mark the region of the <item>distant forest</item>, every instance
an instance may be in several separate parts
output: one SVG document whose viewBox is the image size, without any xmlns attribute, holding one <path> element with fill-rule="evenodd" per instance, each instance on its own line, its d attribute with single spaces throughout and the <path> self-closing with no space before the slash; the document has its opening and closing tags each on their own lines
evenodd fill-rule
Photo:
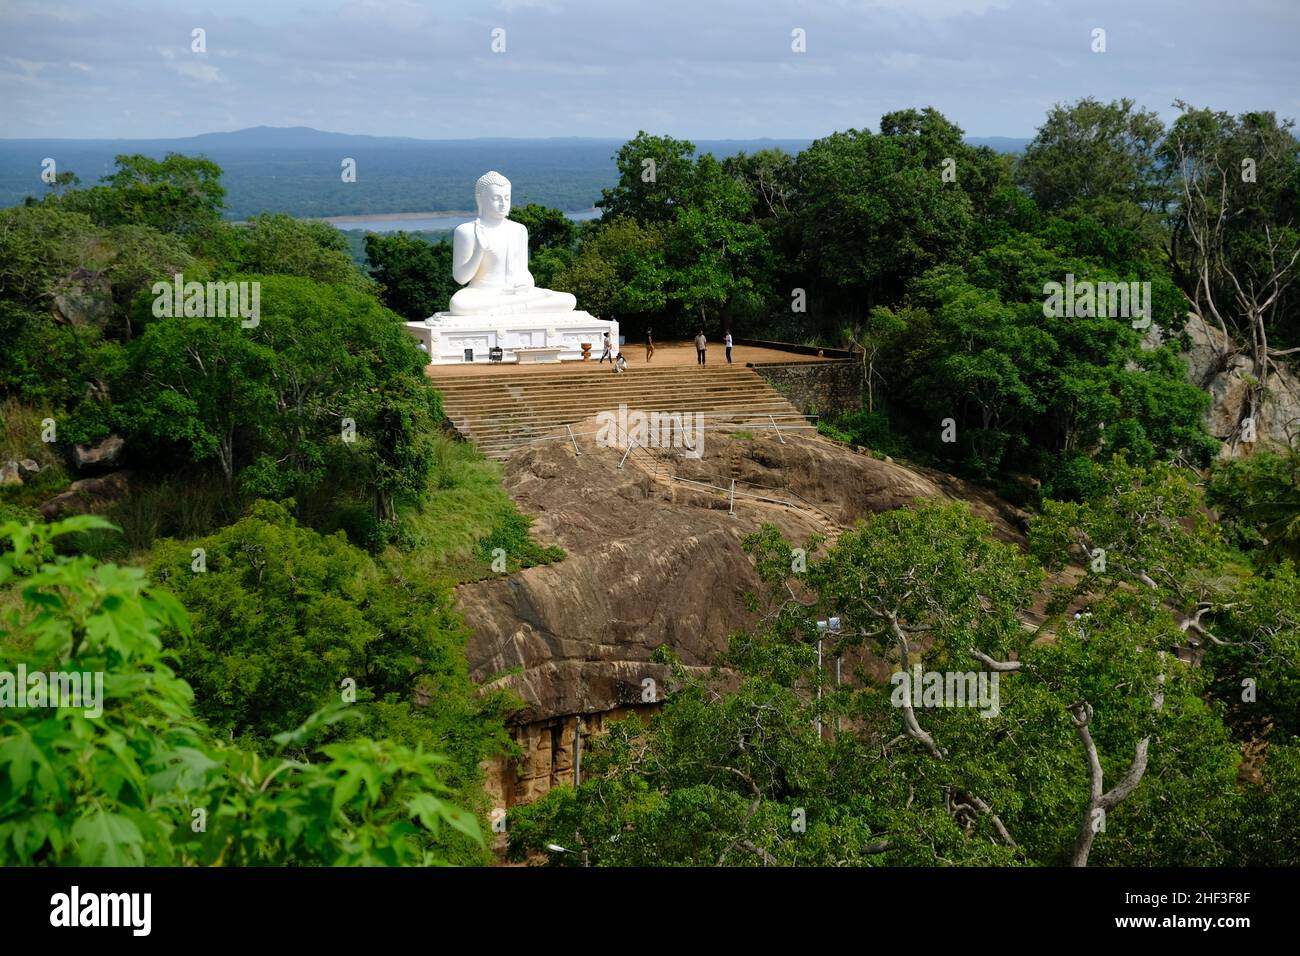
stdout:
<svg viewBox="0 0 1300 956">
<path fill-rule="evenodd" d="M 614 157 L 622 141 L 593 139 L 436 141 L 340 135 L 311 130 L 250 130 L 178 139 L 142 140 L 0 140 L 0 208 L 20 204 L 25 197 L 48 191 L 40 178 L 43 159 L 55 158 L 57 173 L 72 171 L 87 186 L 112 171 L 117 154 L 141 154 L 160 159 L 169 151 L 206 156 L 220 165 L 227 194 L 226 218 L 240 221 L 264 212 L 281 212 L 297 217 L 316 217 L 473 209 L 472 183 L 487 169 L 498 169 L 513 180 L 515 205 L 534 203 L 567 211 L 589 209 L 619 179 Z M 722 157 L 778 146 L 793 154 L 803 150 L 810 140 L 697 140 L 698 150 Z M 357 181 L 345 184 L 340 176 L 343 158 L 356 160 Z M 997 149 L 1018 148 L 1025 140 L 988 141 Z"/>
</svg>

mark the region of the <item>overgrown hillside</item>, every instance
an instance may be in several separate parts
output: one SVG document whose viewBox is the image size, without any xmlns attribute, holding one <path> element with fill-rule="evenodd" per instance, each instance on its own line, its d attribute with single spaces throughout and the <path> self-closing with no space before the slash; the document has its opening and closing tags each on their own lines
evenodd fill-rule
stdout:
<svg viewBox="0 0 1300 956">
<path fill-rule="evenodd" d="M 642 133 L 619 148 L 599 221 L 575 225 L 554 208 L 521 205 L 536 280 L 619 322 L 631 342 L 705 332 L 848 348 L 861 364 L 864 411 L 820 424 L 826 438 L 916 467 L 951 473 L 1026 510 L 1027 538 L 1011 543 L 962 501 L 898 502 L 819 548 L 761 526 L 745 542 L 755 593 L 742 596 L 707 565 L 683 593 L 744 604 L 702 642 L 726 654 L 685 668 L 667 645 L 649 661 L 674 687 L 657 716 L 620 723 L 593 748 L 582 782 L 511 813 L 511 850 L 563 864 L 1295 864 L 1300 727 L 1295 690 L 1300 668 L 1300 406 L 1291 390 L 1300 348 L 1300 142 L 1274 115 L 1186 108 L 1171 127 L 1129 101 L 1057 106 L 1019 157 L 967 144 L 959 127 L 931 108 L 887 113 L 878 132 L 838 131 L 794 155 L 773 149 L 721 159 L 679 139 Z M 566 575 L 563 551 L 534 542 L 495 465 L 445 433 L 441 402 L 402 323 L 445 306 L 449 247 L 400 234 L 368 237 L 363 271 L 338 230 L 271 212 L 238 226 L 224 220 L 222 171 L 211 159 L 123 156 L 98 185 L 65 176 L 43 197 L 0 213 L 0 649 L 30 671 L 105 673 L 103 711 L 18 709 L 0 715 L 0 860 L 39 863 L 486 863 L 483 762 L 515 753 L 505 723 L 520 702 L 472 683 L 464 649 L 476 623 L 456 611 L 455 585 L 542 565 L 555 567 L 488 584 L 492 634 L 515 639 L 502 609 L 539 581 Z M 990 707 L 955 706 L 865 669 L 832 684 L 827 652 L 1001 688 Z M 577 659 L 616 632 L 607 619 L 587 619 L 582 632 L 544 635 Z M 602 609 L 638 579 L 606 579 L 591 554 L 570 565 L 600 583 Z M 627 478 L 628 523 L 655 499 Z M 704 669 L 726 663 L 729 684 Z"/>
<path fill-rule="evenodd" d="M 162 162 L 124 156 L 112 181 L 0 213 L 2 463 L 12 461 L 0 490 L 5 658 L 43 669 L 107 670 L 106 724 L 23 715 L 0 730 L 0 762 L 10 766 L 0 787 L 0 858 L 29 862 L 276 863 L 483 861 L 481 762 L 512 748 L 502 722 L 513 703 L 470 684 L 463 649 L 468 630 L 449 602 L 453 585 L 489 573 L 490 543 L 510 549 L 511 567 L 558 557 L 528 541 L 527 524 L 500 487 L 497 467 L 442 431 L 440 400 L 423 373 L 423 358 L 334 229 L 270 215 L 238 228 L 221 221 L 221 172 L 210 162 L 173 156 Z M 209 309 L 210 284 L 258 293 L 219 315 Z M 171 290 L 177 274 L 201 290 L 161 308 L 155 281 Z M 211 814 L 205 831 L 188 829 L 191 808 Z M 94 523 L 56 520 L 86 510 L 103 516 Z M 81 839 L 92 806 L 98 839 Z M 168 729 L 183 712 L 183 736 Z M 89 752 L 70 742 L 86 732 Z"/>
</svg>

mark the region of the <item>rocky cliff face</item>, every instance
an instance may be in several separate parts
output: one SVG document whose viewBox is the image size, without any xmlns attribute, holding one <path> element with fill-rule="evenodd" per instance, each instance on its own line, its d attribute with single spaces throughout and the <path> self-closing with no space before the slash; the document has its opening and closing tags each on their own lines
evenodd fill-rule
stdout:
<svg viewBox="0 0 1300 956">
<path fill-rule="evenodd" d="M 460 587 L 457 602 L 475 633 L 467 648 L 472 677 L 481 683 L 512 688 L 525 702 L 515 735 L 527 754 L 519 765 L 491 767 L 489 789 L 504 805 L 541 795 L 552 785 L 571 779 L 573 715 L 584 715 L 584 734 L 598 727 L 598 715 L 651 706 L 666 689 L 667 668 L 650 661 L 655 648 L 667 644 L 690 670 L 707 671 L 734 631 L 753 624 L 742 597 L 759 584 L 740 541 L 766 521 L 775 524 L 788 538 L 802 543 L 813 533 L 833 534 L 865 515 L 904 506 L 920 497 L 967 500 L 1005 539 L 1017 539 L 1022 515 L 992 495 L 944 475 L 929 475 L 859 453 L 811 435 L 726 434 L 709 430 L 701 459 L 657 459 L 635 450 L 620 470 L 621 450 L 580 443 L 581 455 L 567 442 L 553 442 L 518 451 L 504 463 L 504 484 L 522 510 L 536 515 L 535 539 L 565 548 L 569 556 L 557 564 Z M 729 513 L 731 479 L 737 479 L 735 513 Z M 789 507 L 761 497 L 792 502 Z"/>
<path fill-rule="evenodd" d="M 1191 343 L 1187 356 L 1189 381 L 1208 392 L 1213 400 L 1206 422 L 1210 434 L 1221 440 L 1229 439 L 1246 413 L 1248 393 L 1251 383 L 1260 377 L 1249 355 L 1239 354 L 1224 359 L 1232 350 L 1222 332 L 1191 315 L 1186 328 Z M 1262 445 L 1286 445 L 1296 436 L 1300 436 L 1300 377 L 1284 366 L 1270 374 L 1265 384 L 1265 397 L 1256 420 L 1257 442 L 1224 446 L 1224 455 L 1243 455 Z"/>
</svg>

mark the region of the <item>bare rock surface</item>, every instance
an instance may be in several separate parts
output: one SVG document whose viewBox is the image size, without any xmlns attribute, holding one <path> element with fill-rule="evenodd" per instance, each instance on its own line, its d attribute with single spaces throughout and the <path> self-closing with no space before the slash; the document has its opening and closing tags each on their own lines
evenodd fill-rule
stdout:
<svg viewBox="0 0 1300 956">
<path fill-rule="evenodd" d="M 535 515 L 534 538 L 563 547 L 569 556 L 558 563 L 458 588 L 458 603 L 475 634 L 466 648 L 474 680 L 514 689 L 527 704 L 515 721 L 529 723 L 568 714 L 601 712 L 638 704 L 646 677 L 665 687 L 666 668 L 649 662 L 655 649 L 667 644 L 687 667 L 706 671 L 725 647 L 730 633 L 755 623 L 742 598 L 759 585 L 741 539 L 769 521 L 792 540 L 801 543 L 814 533 L 837 532 L 869 514 L 907 506 L 919 498 L 966 499 L 1007 540 L 1018 539 L 1022 514 L 998 498 L 946 475 L 922 473 L 818 438 L 759 432 L 751 439 L 708 431 L 703 458 L 654 459 L 635 450 L 621 470 L 622 450 L 581 443 L 581 455 L 565 440 L 521 448 L 504 463 L 504 484 L 522 510 Z M 729 514 L 730 479 L 737 479 L 736 514 Z M 761 501 L 743 494 L 789 501 L 798 508 Z"/>
<path fill-rule="evenodd" d="M 1186 330 L 1191 344 L 1186 356 L 1188 367 L 1188 380 L 1210 394 L 1212 403 L 1207 415 L 1207 429 L 1215 437 L 1223 441 L 1232 435 L 1245 414 L 1251 383 L 1259 376 L 1249 355 L 1234 353 L 1222 331 L 1193 316 L 1188 319 Z M 1293 436 L 1300 435 L 1300 377 L 1280 358 L 1264 384 L 1266 390 L 1256 423 L 1256 433 L 1261 445 L 1286 445 Z M 1237 445 L 1236 454 L 1248 453 L 1251 445 Z M 1225 454 L 1234 453 L 1230 447 L 1225 446 Z"/>
<path fill-rule="evenodd" d="M 126 471 L 117 471 L 104 476 L 82 479 L 74 482 L 64 491 L 40 505 L 38 509 L 46 520 L 56 520 L 70 515 L 86 513 L 101 514 L 126 495 L 129 489 L 130 473 Z"/>
<path fill-rule="evenodd" d="M 125 445 L 124 439 L 116 435 L 110 435 L 92 446 L 76 445 L 73 450 L 74 465 L 78 471 L 91 471 L 114 467 L 120 464 Z"/>
<path fill-rule="evenodd" d="M 109 276 L 104 272 L 78 268 L 65 277 L 54 292 L 52 300 L 52 315 L 58 321 L 76 326 L 105 325 L 112 317 L 114 304 Z"/>
</svg>

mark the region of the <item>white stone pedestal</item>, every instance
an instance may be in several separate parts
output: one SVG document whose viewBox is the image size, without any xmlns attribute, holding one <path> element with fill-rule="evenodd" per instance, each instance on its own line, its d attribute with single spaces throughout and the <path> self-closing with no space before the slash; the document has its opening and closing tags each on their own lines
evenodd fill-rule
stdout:
<svg viewBox="0 0 1300 956">
<path fill-rule="evenodd" d="M 583 343 L 590 343 L 593 362 L 600 358 L 604 333 L 609 332 L 614 354 L 618 354 L 619 329 L 617 321 L 599 319 L 584 311 L 560 313 L 453 315 L 447 312 L 440 312 L 421 322 L 404 323 L 407 332 L 420 341 L 428 355 L 430 364 L 488 364 L 490 348 L 499 347 L 503 350 L 502 363 L 514 363 L 522 357 L 515 354 L 515 348 L 559 347 L 558 361 L 581 360 Z"/>
</svg>

